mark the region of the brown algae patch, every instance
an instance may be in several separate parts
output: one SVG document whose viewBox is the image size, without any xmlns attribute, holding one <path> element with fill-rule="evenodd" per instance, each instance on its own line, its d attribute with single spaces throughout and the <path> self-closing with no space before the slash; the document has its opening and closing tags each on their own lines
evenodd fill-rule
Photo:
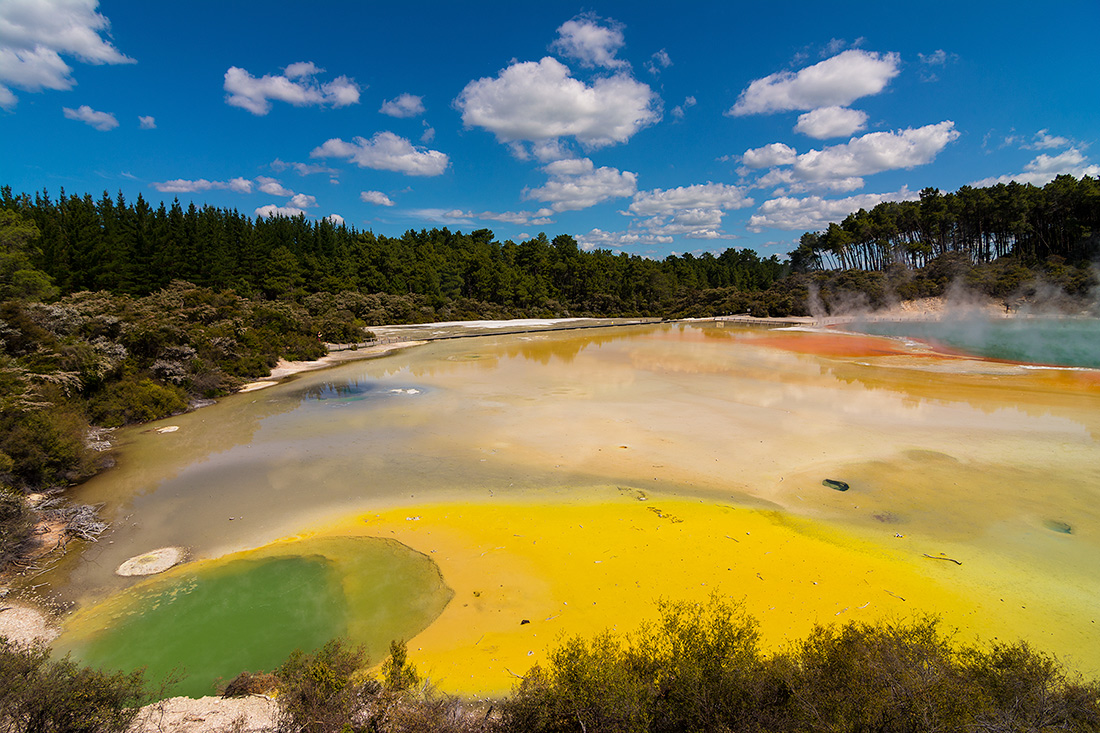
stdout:
<svg viewBox="0 0 1100 733">
<path fill-rule="evenodd" d="M 788 516 L 703 502 L 650 496 L 647 503 L 628 498 L 597 503 L 541 504 L 447 504 L 388 510 L 351 519 L 326 531 L 389 537 L 431 555 L 456 597 L 430 626 L 409 642 L 410 658 L 442 689 L 460 693 L 502 694 L 565 635 L 591 636 L 606 629 L 630 631 L 654 616 L 656 599 L 702 601 L 715 591 L 736 599 L 744 598 L 747 610 L 760 620 L 765 643 L 774 649 L 807 634 L 816 623 L 901 617 L 926 612 L 941 614 L 948 624 L 976 632 L 1006 631 L 997 613 L 978 613 L 982 598 L 954 593 L 931 576 L 919 557 L 887 550 Z"/>
</svg>

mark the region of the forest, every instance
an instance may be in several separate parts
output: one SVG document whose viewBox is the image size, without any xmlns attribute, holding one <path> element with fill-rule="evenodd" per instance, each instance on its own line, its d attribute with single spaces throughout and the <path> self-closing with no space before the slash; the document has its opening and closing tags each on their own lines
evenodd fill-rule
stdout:
<svg viewBox="0 0 1100 733">
<path fill-rule="evenodd" d="M 954 193 L 942 193 L 933 187 L 922 190 L 918 201 L 882 202 L 868 211 L 862 209 L 819 232 L 806 232 L 790 256 L 794 270 L 848 269 L 881 270 L 900 263 L 917 270 L 945 255 L 961 256 L 978 265 L 1010 256 L 1029 264 L 1056 256 L 1069 263 L 1086 262 L 1096 257 L 1100 233 L 1100 183 L 1087 175 L 1079 180 L 1063 174 L 1042 188 L 1014 182 L 982 188 L 964 186 Z"/>
<path fill-rule="evenodd" d="M 13 196 L 9 188 L 0 189 L 0 207 L 32 222 L 39 232 L 34 264 L 48 275 L 61 294 L 95 290 L 143 297 L 179 280 L 216 290 L 232 289 L 240 295 L 274 300 L 299 299 L 314 292 L 353 292 L 420 296 L 434 309 L 463 298 L 518 312 L 555 314 L 650 315 L 666 310 L 683 292 L 731 286 L 743 290 L 764 290 L 789 272 L 776 255 L 763 260 L 750 250 L 729 249 L 721 254 L 671 256 L 661 261 L 605 250 L 584 252 L 571 235 L 539 236 L 519 243 L 495 241 L 492 231 L 484 229 L 465 234 L 444 229 L 409 231 L 396 239 L 321 220 L 279 217 L 250 219 L 236 211 L 190 205 L 185 210 L 178 201 L 154 209 L 140 196 L 132 203 L 105 193 L 99 200 L 60 193 L 55 200 L 47 194 Z"/>
</svg>

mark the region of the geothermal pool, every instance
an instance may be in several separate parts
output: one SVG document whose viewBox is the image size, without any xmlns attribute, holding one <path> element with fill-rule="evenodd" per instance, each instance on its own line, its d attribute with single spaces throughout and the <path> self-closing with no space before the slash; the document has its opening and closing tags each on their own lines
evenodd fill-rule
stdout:
<svg viewBox="0 0 1100 733">
<path fill-rule="evenodd" d="M 632 628 L 654 615 L 657 598 L 702 600 L 714 591 L 743 600 L 772 648 L 805 634 L 816 623 L 937 613 L 961 640 L 1024 638 L 1088 675 L 1100 669 L 1100 372 L 1089 369 L 1047 369 L 937 353 L 914 342 L 863 335 L 692 323 L 492 336 L 441 342 L 300 376 L 269 389 L 231 396 L 206 409 L 119 434 L 118 466 L 79 487 L 78 502 L 105 502 L 114 530 L 47 577 L 58 599 L 76 604 L 58 647 L 92 663 L 187 671 L 182 693 L 199 695 L 243 669 L 272 669 L 293 647 L 313 648 L 329 636 L 348 635 L 380 662 L 392 638 L 407 639 L 412 662 L 444 689 L 467 694 L 504 692 L 563 635 Z M 113 575 L 125 559 L 168 544 L 188 548 L 192 561 L 144 581 Z M 824 486 L 826 478 L 846 483 L 847 492 Z M 179 430 L 159 435 L 152 428 L 170 424 Z"/>
</svg>

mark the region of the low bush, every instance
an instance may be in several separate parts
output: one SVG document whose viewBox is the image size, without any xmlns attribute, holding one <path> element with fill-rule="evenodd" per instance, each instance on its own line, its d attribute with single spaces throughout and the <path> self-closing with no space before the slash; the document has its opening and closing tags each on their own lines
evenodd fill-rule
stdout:
<svg viewBox="0 0 1100 733">
<path fill-rule="evenodd" d="M 129 378 L 109 384 L 89 399 L 88 408 L 91 419 L 95 424 L 107 427 L 116 427 L 137 422 L 147 422 L 186 411 L 188 405 L 186 393 L 179 387 L 169 384 L 160 384 L 148 378 L 140 379 Z"/>
<path fill-rule="evenodd" d="M 59 660 L 51 659 L 47 648 L 43 645 L 22 646 L 0 637 L 0 729 L 8 733 L 109 733 L 126 730 L 137 714 L 139 705 L 146 701 L 146 696 L 143 671 L 111 673 L 79 666 L 67 656 Z"/>
<path fill-rule="evenodd" d="M 365 698 L 377 690 L 378 685 L 357 681 L 356 676 L 366 663 L 364 648 L 351 646 L 344 640 L 334 639 L 310 654 L 297 649 L 275 672 L 279 685 L 279 698 L 282 727 L 303 733 L 331 733 L 347 729 L 354 730 L 356 717 L 365 708 Z"/>
<path fill-rule="evenodd" d="M 0 568 L 20 555 L 31 535 L 33 524 L 31 513 L 26 506 L 23 495 L 5 486 L 0 486 Z"/>
</svg>

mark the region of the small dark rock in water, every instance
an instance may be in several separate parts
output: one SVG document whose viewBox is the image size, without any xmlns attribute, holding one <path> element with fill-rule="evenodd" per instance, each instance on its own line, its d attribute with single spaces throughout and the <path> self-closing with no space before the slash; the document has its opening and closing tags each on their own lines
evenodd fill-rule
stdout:
<svg viewBox="0 0 1100 733">
<path fill-rule="evenodd" d="M 1046 528 L 1052 531 L 1065 534 L 1072 534 L 1072 528 L 1068 523 L 1058 520 L 1046 520 L 1044 524 Z"/>
<path fill-rule="evenodd" d="M 821 482 L 825 487 L 841 492 L 849 490 L 849 484 L 842 481 L 831 479 L 825 479 Z"/>
</svg>

